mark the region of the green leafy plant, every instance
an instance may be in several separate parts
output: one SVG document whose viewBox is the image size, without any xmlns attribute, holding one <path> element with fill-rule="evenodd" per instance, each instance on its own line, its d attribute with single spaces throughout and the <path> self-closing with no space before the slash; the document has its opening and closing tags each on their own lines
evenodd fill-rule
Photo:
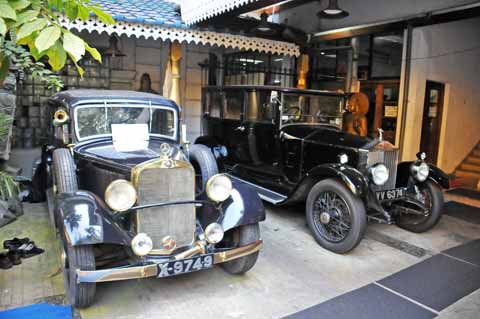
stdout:
<svg viewBox="0 0 480 319">
<path fill-rule="evenodd" d="M 78 19 L 84 21 L 88 20 L 91 14 L 97 16 L 104 24 L 113 24 L 114 20 L 109 14 L 101 10 L 98 5 L 90 3 L 90 0 L 0 0 L 0 81 L 4 79 L 8 72 L 11 63 L 19 63 L 11 60 L 14 55 L 17 60 L 21 60 L 41 74 L 40 69 L 47 66 L 37 64 L 43 58 L 53 71 L 57 71 L 63 68 L 68 58 L 75 64 L 80 75 L 83 76 L 84 70 L 77 64 L 87 52 L 96 60 L 101 62 L 101 56 L 97 49 L 91 47 L 81 38 L 62 26 L 60 22 L 60 15 L 64 15 L 71 21 Z M 16 46 L 29 48 L 24 52 L 19 52 L 11 48 Z M 53 74 L 43 72 L 42 76 L 47 78 Z M 25 52 L 30 54 L 29 56 Z"/>
</svg>

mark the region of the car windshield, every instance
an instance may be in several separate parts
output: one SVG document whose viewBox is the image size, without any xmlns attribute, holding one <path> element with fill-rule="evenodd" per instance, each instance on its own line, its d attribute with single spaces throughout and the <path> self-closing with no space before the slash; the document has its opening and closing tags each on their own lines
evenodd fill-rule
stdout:
<svg viewBox="0 0 480 319">
<path fill-rule="evenodd" d="M 314 124 L 318 123 L 334 125 L 341 128 L 342 111 L 344 107 L 344 98 L 340 96 L 312 95 L 284 94 L 282 100 L 282 124 L 295 123 L 305 123 Z"/>
<path fill-rule="evenodd" d="M 75 126 L 77 138 L 80 140 L 98 136 L 111 135 L 113 124 L 147 124 L 150 134 L 155 135 L 159 135 L 171 138 L 175 138 L 176 130 L 176 118 L 174 110 L 166 107 L 142 105 L 107 105 L 102 104 L 100 105 L 86 105 L 78 106 L 75 110 Z"/>
</svg>

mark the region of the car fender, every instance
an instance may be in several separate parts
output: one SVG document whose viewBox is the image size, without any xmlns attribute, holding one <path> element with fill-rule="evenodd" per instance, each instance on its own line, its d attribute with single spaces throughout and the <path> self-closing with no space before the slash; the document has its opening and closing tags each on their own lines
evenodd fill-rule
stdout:
<svg viewBox="0 0 480 319">
<path fill-rule="evenodd" d="M 356 169 L 347 165 L 335 164 L 322 164 L 311 169 L 302 180 L 296 190 L 302 190 L 306 198 L 305 190 L 309 190 L 317 182 L 327 178 L 335 178 L 340 179 L 351 192 L 355 195 L 363 198 L 363 197 L 367 196 L 368 190 L 368 183 L 363 174 Z M 293 196 L 296 197 L 297 193 Z"/>
<path fill-rule="evenodd" d="M 232 181 L 233 186 L 230 198 L 219 204 L 223 214 L 219 216 L 218 211 L 209 205 L 205 205 L 197 215 L 201 224 L 204 227 L 213 222 L 217 222 L 222 225 L 224 231 L 226 231 L 244 225 L 257 223 L 266 219 L 265 209 L 260 198 L 254 189 L 250 186 L 244 183 Z M 206 195 L 203 193 L 199 199 L 207 199 Z"/>
<path fill-rule="evenodd" d="M 69 246 L 87 245 L 96 244 L 110 244 L 129 245 L 131 240 L 127 232 L 113 221 L 112 214 L 103 202 L 93 193 L 86 191 L 78 191 L 74 193 L 66 193 L 58 195 L 56 199 L 56 219 L 62 235 Z"/>
<path fill-rule="evenodd" d="M 429 167 L 429 173 L 428 180 L 432 181 L 436 183 L 445 189 L 450 189 L 450 183 L 448 175 L 442 170 L 436 166 L 430 163 L 427 163 Z M 415 162 L 409 161 L 407 162 L 403 162 L 398 164 L 397 169 L 397 187 L 407 185 L 408 179 L 412 176 L 410 170 L 411 165 Z"/>
</svg>

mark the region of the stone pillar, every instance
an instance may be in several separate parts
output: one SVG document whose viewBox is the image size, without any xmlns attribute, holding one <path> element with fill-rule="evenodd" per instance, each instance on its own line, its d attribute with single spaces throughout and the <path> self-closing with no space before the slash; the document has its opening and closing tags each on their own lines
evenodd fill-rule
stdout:
<svg viewBox="0 0 480 319">
<path fill-rule="evenodd" d="M 171 90 L 169 96 L 170 99 L 174 101 L 179 105 L 181 104 L 180 85 L 181 76 L 180 73 L 180 61 L 182 57 L 182 48 L 180 43 L 176 42 L 171 43 L 170 51 L 171 73 Z"/>
<path fill-rule="evenodd" d="M 307 87 L 307 76 L 309 69 L 309 57 L 307 54 L 303 54 L 299 57 L 298 64 L 298 77 L 297 88 L 302 89 L 306 89 Z"/>
</svg>

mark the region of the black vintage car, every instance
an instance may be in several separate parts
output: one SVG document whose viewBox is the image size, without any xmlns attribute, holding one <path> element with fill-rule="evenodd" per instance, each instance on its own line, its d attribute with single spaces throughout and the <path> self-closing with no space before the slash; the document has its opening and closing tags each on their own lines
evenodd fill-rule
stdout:
<svg viewBox="0 0 480 319">
<path fill-rule="evenodd" d="M 306 201 L 306 214 L 308 225 L 318 243 L 329 250 L 339 253 L 345 253 L 355 248 L 364 235 L 367 220 L 390 224 L 395 223 L 401 227 L 414 232 L 424 232 L 433 227 L 441 217 L 443 202 L 442 188 L 449 188 L 448 177 L 438 168 L 425 162 L 424 155 L 419 154 L 418 161 L 398 163 L 398 150 L 381 138 L 372 140 L 342 131 L 342 114 L 349 96 L 342 93 L 273 87 L 228 86 L 222 87 L 206 87 L 203 91 L 203 135 L 194 143 L 206 145 L 212 150 L 221 169 L 234 180 L 241 181 L 254 187 L 262 199 L 277 205 Z"/>
<path fill-rule="evenodd" d="M 46 191 L 53 220 L 62 240 L 65 281 L 70 302 L 77 307 L 86 307 L 94 301 L 95 285 L 100 282 L 149 277 L 165 277 L 205 269 L 219 263 L 229 272 L 235 274 L 243 273 L 254 267 L 262 244 L 258 223 L 266 218 L 261 200 L 253 189 L 219 174 L 215 159 L 206 146 L 182 144 L 179 124 L 180 110 L 174 102 L 153 94 L 126 91 L 72 90 L 56 94 L 49 101 L 49 109 L 53 122 L 50 133 L 51 142 L 43 148 L 42 159 L 33 178 L 37 193 Z"/>
</svg>

